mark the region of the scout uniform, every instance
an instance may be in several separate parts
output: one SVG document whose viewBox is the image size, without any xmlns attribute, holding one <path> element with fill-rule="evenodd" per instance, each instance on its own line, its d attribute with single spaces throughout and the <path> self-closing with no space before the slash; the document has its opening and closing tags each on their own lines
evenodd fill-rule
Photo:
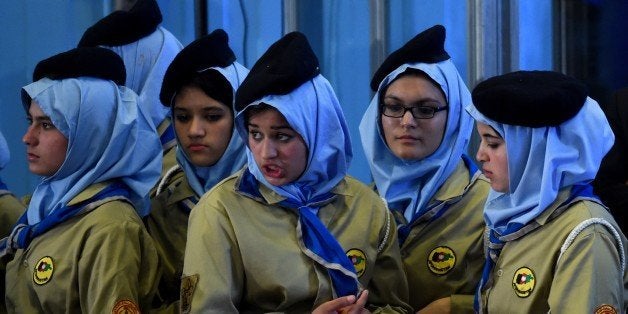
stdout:
<svg viewBox="0 0 628 314">
<path fill-rule="evenodd" d="M 484 228 L 482 210 L 489 188 L 487 180 L 465 154 L 473 127 L 473 119 L 462 109 L 471 102 L 471 96 L 448 54 L 444 49 L 445 33 L 444 27 L 437 25 L 420 33 L 386 59 L 376 72 L 371 83 L 371 88 L 376 92 L 360 124 L 361 140 L 374 180 L 376 190 L 385 199 L 399 226 L 400 247 L 409 286 L 410 304 L 417 312 L 435 300 L 450 297 L 451 311 L 456 313 L 473 312 L 473 294 L 481 276 L 483 261 L 482 237 Z M 404 160 L 396 156 L 387 145 L 380 121 L 382 114 L 380 108 L 388 86 L 396 79 L 414 72 L 419 72 L 431 78 L 444 94 L 448 105 L 446 128 L 442 141 L 434 153 L 420 160 Z"/>
<path fill-rule="evenodd" d="M 63 163 L 53 175 L 44 177 L 33 193 L 26 212 L 19 219 L 11 235 L 0 242 L 0 255 L 15 257 L 7 264 L 6 301 L 9 312 L 37 313 L 42 312 L 81 312 L 138 313 L 149 308 L 157 286 L 158 256 L 151 239 L 141 221 L 149 208 L 146 196 L 159 177 L 161 148 L 156 131 L 148 116 L 137 104 L 137 95 L 122 85 L 125 75 L 123 63 L 115 53 L 103 48 L 78 48 L 54 56 L 38 63 L 33 74 L 34 82 L 22 88 L 22 100 L 26 111 L 34 101 L 68 140 L 68 150 Z"/>
<path fill-rule="evenodd" d="M 155 291 L 155 276 L 158 270 L 158 258 L 150 237 L 132 205 L 126 200 L 113 200 L 104 203 L 86 214 L 75 216 L 33 240 L 27 249 L 19 249 L 7 268 L 6 284 L 7 292 L 7 307 L 10 312 L 32 313 L 55 312 L 80 312 L 93 313 L 97 312 L 122 313 L 126 310 L 130 311 L 150 308 L 151 298 Z M 70 206 L 88 199 L 107 185 L 101 183 L 91 186 L 79 194 L 68 203 Z"/>
<path fill-rule="evenodd" d="M 182 312 L 308 312 L 325 302 L 341 296 L 356 295 L 364 288 L 370 290 L 367 306 L 373 312 L 405 312 L 411 310 L 407 304 L 407 286 L 396 241 L 396 228 L 391 215 L 373 191 L 356 180 L 346 176 L 347 168 L 352 155 L 348 131 L 340 106 L 328 81 L 319 74 L 318 62 L 303 34 L 294 31 L 273 44 L 254 66 L 236 94 L 236 128 L 243 141 L 249 137 L 244 115 L 247 109 L 261 106 L 271 106 L 281 113 L 295 131 L 301 135 L 308 149 L 306 169 L 298 179 L 280 186 L 270 185 L 258 167 L 251 151 L 247 149 L 248 167 L 225 180 L 206 193 L 191 213 L 184 264 L 181 296 Z"/>
<path fill-rule="evenodd" d="M 162 264 L 162 275 L 159 286 L 158 298 L 153 305 L 163 311 L 175 311 L 179 305 L 180 289 L 189 213 L 202 195 L 220 181 L 244 166 L 246 159 L 244 144 L 233 128 L 230 142 L 218 161 L 214 165 L 207 167 L 196 167 L 190 160 L 183 149 L 176 149 L 177 166 L 171 169 L 159 185 L 157 194 L 151 201 L 152 211 L 145 221 L 148 230 L 155 240 Z M 196 77 L 206 77 L 211 72 L 224 81 L 224 85 L 213 86 L 211 91 L 202 90 L 209 96 L 233 108 L 235 92 L 248 73 L 247 69 L 235 61 L 235 56 L 228 44 L 228 36 L 221 28 L 208 35 L 196 40 L 182 50 L 176 57 L 166 72 L 160 95 L 163 104 L 173 107 L 176 94 Z M 220 90 L 219 86 L 224 86 L 229 90 Z"/>
<path fill-rule="evenodd" d="M 484 211 L 488 229 L 485 235 L 487 257 L 475 309 L 482 312 L 538 313 L 543 312 L 574 313 L 625 313 L 627 304 L 628 282 L 625 261 L 627 240 L 608 211 L 593 193 L 589 183 L 595 177 L 602 159 L 612 146 L 614 138 L 609 125 L 597 102 L 587 96 L 586 86 L 574 79 L 556 72 L 544 71 L 518 71 L 489 79 L 479 84 L 473 91 L 474 104 L 465 108 L 476 120 L 492 127 L 503 139 L 507 154 L 509 189 L 506 193 L 490 190 Z"/>
<path fill-rule="evenodd" d="M 159 134 L 163 150 L 162 176 L 171 168 L 176 165 L 175 152 L 176 140 L 168 109 L 162 105 L 159 99 L 159 95 L 164 75 L 168 67 L 177 54 L 183 47 L 176 37 L 160 25 L 163 19 L 160 9 L 156 0 L 138 0 L 129 11 L 116 11 L 103 18 L 86 30 L 79 42 L 78 47 L 104 47 L 117 53 L 123 60 L 127 73 L 125 86 L 138 93 L 138 103 L 149 115 Z"/>
<path fill-rule="evenodd" d="M 8 190 L 6 185 L 5 185 L 0 178 L 0 239 L 9 235 L 13 227 L 18 220 L 20 216 L 25 210 L 25 206 Z M 7 260 L 3 259 L 0 259 L 0 313 L 6 313 L 5 297 L 5 273 Z M 0 171 L 6 166 L 10 159 L 10 151 L 3 135 L 0 131 Z"/>
</svg>

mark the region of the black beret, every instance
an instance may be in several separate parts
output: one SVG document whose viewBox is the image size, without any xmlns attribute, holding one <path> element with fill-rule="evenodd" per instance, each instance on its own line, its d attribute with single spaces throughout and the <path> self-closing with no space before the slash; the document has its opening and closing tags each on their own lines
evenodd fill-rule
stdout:
<svg viewBox="0 0 628 314">
<path fill-rule="evenodd" d="M 36 66 L 33 73 L 33 81 L 37 81 L 45 77 L 55 80 L 80 77 L 93 77 L 112 81 L 119 85 L 124 85 L 126 78 L 126 70 L 122 59 L 114 52 L 106 48 L 94 47 L 82 47 L 63 52 L 39 62 Z"/>
<path fill-rule="evenodd" d="M 384 78 L 400 66 L 409 63 L 437 63 L 451 58 L 445 50 L 444 46 L 446 34 L 444 26 L 440 25 L 436 25 L 426 30 L 417 35 L 400 48 L 389 55 L 375 73 L 370 84 L 372 90 L 376 91 Z"/>
<path fill-rule="evenodd" d="M 585 103 L 588 92 L 585 84 L 573 78 L 557 72 L 547 71 L 517 71 L 487 79 L 476 86 L 472 93 L 473 104 L 484 115 L 494 121 L 505 124 L 532 127 L 556 126 L 570 119 L 576 115 Z"/>
<path fill-rule="evenodd" d="M 78 47 L 92 47 L 101 45 L 106 46 L 119 46 L 129 44 L 149 35 L 155 31 L 157 27 L 162 21 L 162 16 L 156 0 L 140 0 L 128 11 L 116 11 L 103 18 L 86 30 L 79 42 Z"/>
<path fill-rule="evenodd" d="M 182 49 L 173 60 L 166 71 L 161 88 L 160 95 L 160 100 L 164 106 L 170 106 L 173 98 L 180 88 L 188 83 L 202 71 L 212 67 L 226 67 L 232 64 L 236 59 L 235 55 L 228 44 L 228 35 L 223 29 L 217 29 L 211 33 L 194 41 Z M 225 104 L 230 107 L 231 102 Z"/>
<path fill-rule="evenodd" d="M 255 64 L 236 92 L 236 110 L 240 111 L 254 101 L 268 95 L 284 95 L 289 93 L 301 85 L 317 76 L 320 72 L 318 60 L 311 47 L 305 35 L 299 32 L 291 32 L 283 37 L 272 45 L 268 49 Z"/>
</svg>

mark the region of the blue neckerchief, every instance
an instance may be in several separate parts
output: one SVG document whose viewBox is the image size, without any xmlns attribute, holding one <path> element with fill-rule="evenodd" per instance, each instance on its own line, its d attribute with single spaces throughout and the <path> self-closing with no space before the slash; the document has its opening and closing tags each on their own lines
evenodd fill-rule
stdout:
<svg viewBox="0 0 628 314">
<path fill-rule="evenodd" d="M 162 145 L 163 148 L 166 149 L 175 145 L 176 145 L 176 135 L 174 130 L 174 126 L 171 122 L 166 129 L 160 135 L 160 141 Z"/>
<path fill-rule="evenodd" d="M 331 192 L 314 198 L 305 204 L 293 199 L 286 199 L 278 204 L 281 206 L 292 209 L 296 209 L 299 216 L 299 221 L 297 225 L 297 233 L 300 238 L 299 243 L 304 254 L 326 268 L 331 278 L 335 294 L 338 296 L 357 295 L 359 291 L 359 286 L 355 269 L 352 263 L 341 246 L 336 239 L 322 223 L 315 213 L 321 205 L 328 203 L 336 197 Z M 261 198 L 257 181 L 247 168 L 244 170 L 240 183 L 239 191 L 243 192 L 257 198 Z"/>
<path fill-rule="evenodd" d="M 109 185 L 95 195 L 88 199 L 72 206 L 64 206 L 54 211 L 39 222 L 29 226 L 26 212 L 20 217 L 10 236 L 0 241 L 0 256 L 3 256 L 11 250 L 16 249 L 23 249 L 27 248 L 31 241 L 38 236 L 43 234 L 57 225 L 77 215 L 82 214 L 88 205 L 111 197 L 116 197 L 123 198 L 128 200 L 130 195 L 128 188 L 122 183 L 117 182 Z M 87 209 L 92 210 L 96 207 Z"/>
<path fill-rule="evenodd" d="M 8 188 L 4 182 L 3 182 L 1 178 L 0 179 L 0 190 L 8 190 Z"/>
<path fill-rule="evenodd" d="M 480 301 L 481 293 L 484 289 L 494 266 L 506 241 L 501 240 L 500 236 L 493 230 L 489 230 L 487 235 L 489 240 L 485 262 L 482 273 L 482 277 L 478 286 L 474 299 L 474 308 L 477 313 L 480 309 Z M 558 208 L 568 205 L 577 200 L 584 198 L 599 202 L 599 198 L 593 194 L 593 187 L 589 184 L 577 184 L 572 186 L 569 198 L 558 206 Z M 513 225 L 512 230 L 508 230 L 502 237 L 513 233 L 521 229 L 524 226 L 517 225 Z"/>
<path fill-rule="evenodd" d="M 429 218 L 428 224 L 436 220 L 442 216 L 450 207 L 452 205 L 459 201 L 461 198 L 456 197 L 448 200 L 432 203 L 423 215 L 415 217 L 413 221 L 409 223 L 400 220 L 403 216 L 403 209 L 399 210 L 401 212 L 401 216 L 397 215 L 392 215 L 394 216 L 398 226 L 398 238 L 400 246 L 405 242 L 415 222 L 427 215 L 434 215 Z M 470 179 L 480 170 L 473 162 L 466 154 L 462 154 L 462 159 L 469 171 Z M 439 208 L 436 213 L 432 213 L 438 206 Z"/>
<path fill-rule="evenodd" d="M 198 203 L 199 199 L 199 197 L 195 195 L 193 195 L 179 202 L 180 207 L 184 210 L 183 211 L 189 215 L 193 207 Z"/>
</svg>

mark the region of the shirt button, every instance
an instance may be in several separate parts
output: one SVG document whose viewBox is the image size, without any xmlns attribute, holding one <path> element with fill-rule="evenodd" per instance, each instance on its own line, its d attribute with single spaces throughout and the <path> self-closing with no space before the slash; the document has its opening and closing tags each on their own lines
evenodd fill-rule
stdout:
<svg viewBox="0 0 628 314">
<path fill-rule="evenodd" d="M 26 269 L 28 266 L 28 262 L 25 258 L 23 261 L 23 265 Z"/>
<path fill-rule="evenodd" d="M 497 276 L 500 277 L 503 275 L 503 271 L 504 270 L 500 269 L 497 271 Z"/>
</svg>

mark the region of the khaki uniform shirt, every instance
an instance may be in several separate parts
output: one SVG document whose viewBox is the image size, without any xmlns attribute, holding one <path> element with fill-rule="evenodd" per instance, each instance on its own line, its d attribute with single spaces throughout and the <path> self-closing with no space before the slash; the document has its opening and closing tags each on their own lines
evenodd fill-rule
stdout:
<svg viewBox="0 0 628 314">
<path fill-rule="evenodd" d="M 157 183 L 161 182 L 162 179 L 170 169 L 178 164 L 176 158 L 176 139 L 174 139 L 169 142 L 163 145 L 163 152 L 161 176 Z M 171 120 L 168 117 L 162 121 L 158 127 L 157 131 L 160 136 L 166 131 L 171 124 Z M 151 199 L 154 198 L 157 191 L 157 185 L 149 193 Z M 174 125 L 171 126 L 174 127 Z"/>
<path fill-rule="evenodd" d="M 588 201 L 575 202 L 555 218 L 551 216 L 559 205 L 567 199 L 569 191 L 564 191 L 559 194 L 559 199 L 535 220 L 540 226 L 517 239 L 506 243 L 487 282 L 489 289 L 483 292 L 483 312 L 496 313 L 567 313 L 625 313 L 628 278 L 626 272 L 622 273 L 617 242 L 607 227 L 597 224 L 585 227 L 557 262 L 560 250 L 568 235 L 580 222 L 590 218 L 602 218 L 608 221 L 620 232 L 625 254 L 627 246 L 626 238 L 621 232 L 607 209 L 594 202 Z"/>
<path fill-rule="evenodd" d="M 451 297 L 452 313 L 473 313 L 473 299 L 478 284 L 481 278 L 484 261 L 483 236 L 485 225 L 483 215 L 483 209 L 490 186 L 486 178 L 480 174 L 471 179 L 467 168 L 462 160 L 454 172 L 438 191 L 434 198 L 440 201 L 461 198 L 447 209 L 443 215 L 436 219 L 419 220 L 413 225 L 407 238 L 401 246 L 401 253 L 409 285 L 410 305 L 416 310 L 420 310 L 433 301 L 446 297 Z"/>
<path fill-rule="evenodd" d="M 12 229 L 19 218 L 24 213 L 26 206 L 19 201 L 14 195 L 7 192 L 6 194 L 0 189 L 0 238 L 3 238 L 9 235 Z"/>
<path fill-rule="evenodd" d="M 306 313 L 323 303 L 332 299 L 332 284 L 326 269 L 302 253 L 298 244 L 296 228 L 298 217 L 294 211 L 276 206 L 283 198 L 261 184 L 260 189 L 263 199 L 254 199 L 235 191 L 242 171 L 216 185 L 204 195 L 192 212 L 189 220 L 188 241 L 186 246 L 181 300 L 183 312 L 204 313 L 266 312 Z M 346 177 L 332 192 L 338 196 L 335 200 L 319 209 L 318 217 L 353 259 L 360 282 L 369 292 L 369 309 L 387 312 L 404 312 L 410 310 L 407 301 L 407 285 L 399 253 L 394 220 L 382 201 L 373 191 L 353 178 Z"/>
<path fill-rule="evenodd" d="M 4 192 L 0 189 L 0 238 L 3 238 L 9 235 L 13 227 L 25 210 L 25 206 L 12 194 L 11 195 L 8 191 Z M 0 313 L 6 313 L 5 296 L 5 280 L 6 260 L 3 258 L 0 262 Z"/>
<path fill-rule="evenodd" d="M 131 205 L 121 200 L 115 200 L 103 204 L 93 210 L 65 221 L 32 240 L 28 247 L 17 251 L 12 261 L 7 264 L 6 289 L 7 307 L 10 313 L 124 313 L 137 313 L 141 310 L 148 309 L 156 288 L 158 272 L 158 257 L 151 238 L 146 231 L 140 219 Z M 94 195 L 107 185 L 101 183 L 93 185 L 75 197 L 68 205 L 83 201 Z"/>
<path fill-rule="evenodd" d="M 146 217 L 145 221 L 148 232 L 152 236 L 159 255 L 162 270 L 157 297 L 154 306 L 161 308 L 158 312 L 175 312 L 179 306 L 180 288 L 184 254 L 186 242 L 189 215 L 181 203 L 190 197 L 196 194 L 189 185 L 183 171 L 179 170 L 169 181 L 168 186 L 164 191 L 151 200 L 151 213 Z M 191 208 L 195 204 L 188 204 Z"/>
</svg>

